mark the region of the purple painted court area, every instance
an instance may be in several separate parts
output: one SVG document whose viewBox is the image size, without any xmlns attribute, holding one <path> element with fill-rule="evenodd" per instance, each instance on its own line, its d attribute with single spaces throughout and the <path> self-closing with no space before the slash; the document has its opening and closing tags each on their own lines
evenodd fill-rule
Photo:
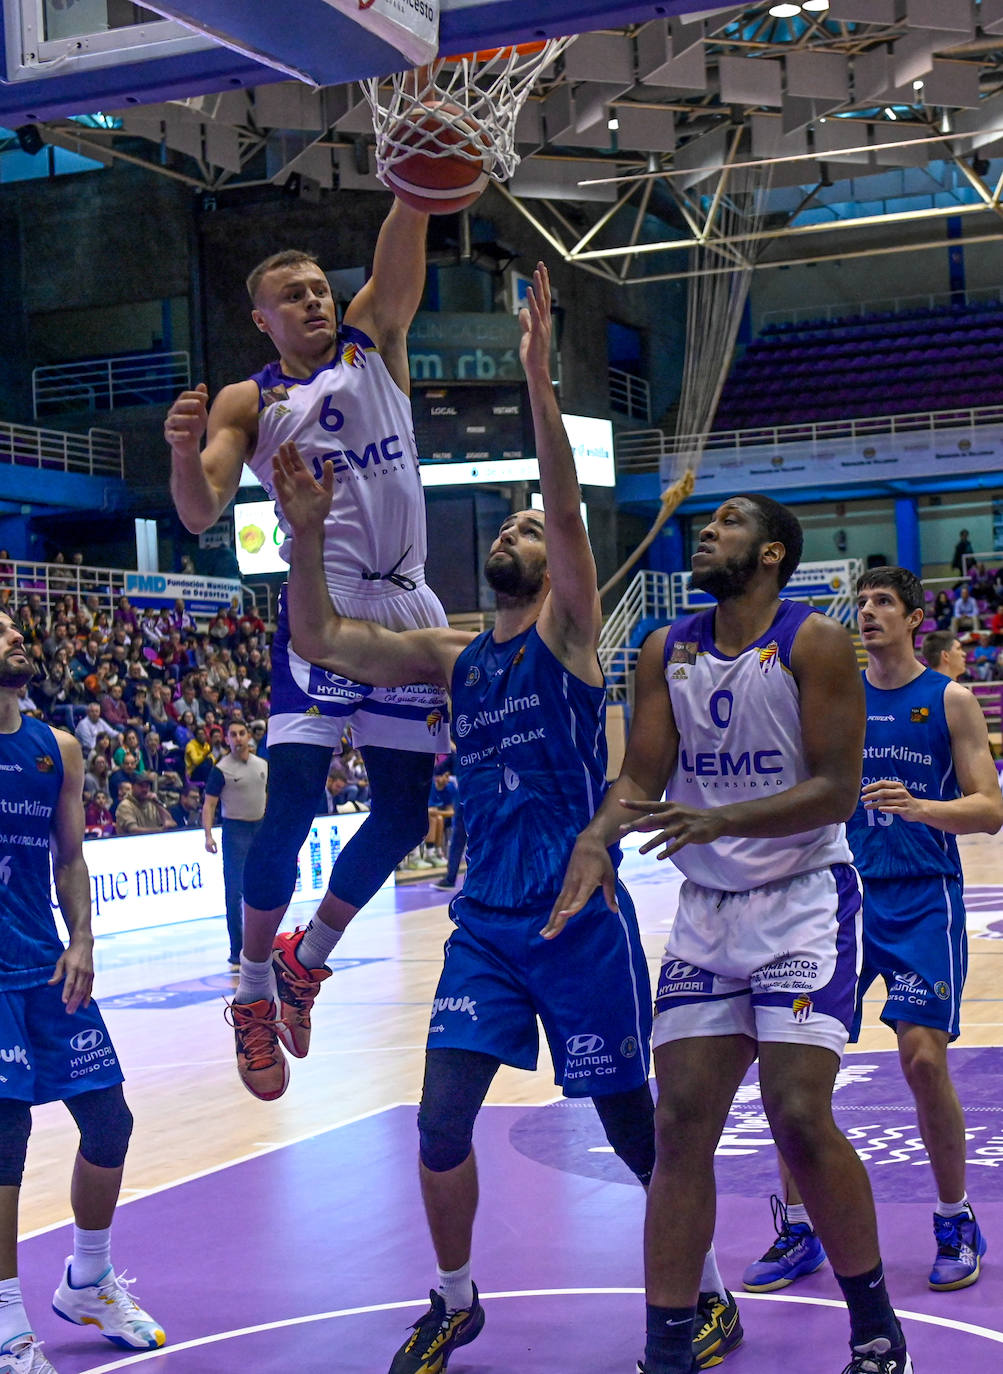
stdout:
<svg viewBox="0 0 1003 1374">
<path fill-rule="evenodd" d="M 165 1351 L 134 1356 L 60 1322 L 45 1306 L 69 1246 L 65 1229 L 35 1237 L 22 1246 L 22 1280 L 46 1350 L 60 1374 L 100 1374 L 129 1367 L 167 1374 L 383 1374 L 408 1325 L 426 1305 L 433 1264 L 415 1182 L 415 1107 L 398 1107 L 122 1207 L 116 1225 L 116 1262 L 139 1276 L 138 1295 L 166 1326 L 172 1345 Z M 455 1353 L 448 1374 L 633 1374 L 642 1339 L 641 1190 L 611 1155 L 589 1103 L 563 1103 L 537 1109 L 488 1107 L 477 1126 L 482 1198 L 475 1241 L 474 1275 L 485 1296 L 487 1326 L 474 1344 Z M 889 1286 L 909 1336 L 919 1374 L 958 1374 L 1003 1368 L 1003 1130 L 992 1084 L 999 1084 L 1003 1050 L 952 1051 L 956 1077 L 970 1116 L 970 1188 L 990 1243 L 983 1279 L 971 1290 L 936 1296 L 924 1281 L 933 1254 L 930 1215 L 932 1183 L 893 1054 L 850 1057 L 837 1094 L 837 1115 L 867 1159 L 875 1184 Z M 829 1267 L 782 1294 L 741 1298 L 746 1344 L 726 1361 L 733 1374 L 776 1374 L 812 1352 L 807 1369 L 838 1374 L 845 1363 L 846 1320 Z M 740 1092 L 719 1157 L 719 1256 L 726 1281 L 738 1286 L 742 1270 L 772 1239 L 768 1195 L 773 1186 L 772 1161 L 754 1075 Z"/>
</svg>

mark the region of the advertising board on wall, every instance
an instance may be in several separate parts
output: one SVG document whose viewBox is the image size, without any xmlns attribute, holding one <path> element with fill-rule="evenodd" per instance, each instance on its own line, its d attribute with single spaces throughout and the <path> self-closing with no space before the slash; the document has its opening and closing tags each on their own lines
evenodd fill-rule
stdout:
<svg viewBox="0 0 1003 1374">
<path fill-rule="evenodd" d="M 909 477 L 954 476 L 965 473 L 999 470 L 1003 465 L 1003 424 L 992 424 L 966 427 L 920 430 L 776 444 L 763 444 L 724 449 L 707 449 L 696 479 L 696 495 L 722 494 L 748 487 L 761 490 L 861 482 L 871 480 L 890 481 Z"/>
</svg>

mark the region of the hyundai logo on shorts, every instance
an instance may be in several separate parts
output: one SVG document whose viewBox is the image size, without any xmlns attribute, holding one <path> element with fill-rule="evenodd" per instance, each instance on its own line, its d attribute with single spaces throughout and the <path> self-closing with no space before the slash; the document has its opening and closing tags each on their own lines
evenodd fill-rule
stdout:
<svg viewBox="0 0 1003 1374">
<path fill-rule="evenodd" d="M 566 1048 L 569 1055 L 574 1056 L 594 1055 L 600 1052 L 604 1046 L 604 1039 L 597 1035 L 578 1034 L 569 1038 L 566 1043 Z"/>
<path fill-rule="evenodd" d="M 79 1033 L 71 1038 L 70 1044 L 73 1049 L 79 1052 L 96 1049 L 104 1041 L 104 1034 L 100 1029 L 94 1028 Z"/>
</svg>

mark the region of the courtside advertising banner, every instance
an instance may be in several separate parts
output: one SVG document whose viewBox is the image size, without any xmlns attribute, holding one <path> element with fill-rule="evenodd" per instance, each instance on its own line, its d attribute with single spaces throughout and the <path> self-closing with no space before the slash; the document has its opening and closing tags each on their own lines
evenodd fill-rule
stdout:
<svg viewBox="0 0 1003 1374">
<path fill-rule="evenodd" d="M 200 828 L 147 836 L 128 836 L 86 841 L 82 849 L 90 877 L 94 936 L 142 930 L 220 916 L 225 912 L 221 829 L 213 829 L 217 854 L 207 852 L 203 832 Z M 296 884 L 291 901 L 317 901 L 326 889 L 332 863 L 366 818 L 364 813 L 316 817 L 298 857 Z M 58 911 L 54 884 L 51 890 L 52 907 Z M 394 887 L 393 873 L 383 886 Z"/>
</svg>

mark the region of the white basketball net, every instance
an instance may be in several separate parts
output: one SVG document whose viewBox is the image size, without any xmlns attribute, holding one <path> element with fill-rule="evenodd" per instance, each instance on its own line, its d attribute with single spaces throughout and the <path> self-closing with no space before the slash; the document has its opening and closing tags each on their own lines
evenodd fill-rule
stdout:
<svg viewBox="0 0 1003 1374">
<path fill-rule="evenodd" d="M 460 157 L 483 168 L 498 182 L 510 178 L 521 159 L 515 148 L 516 119 L 540 74 L 573 40 L 573 36 L 547 40 L 539 50 L 520 53 L 517 47 L 504 47 L 488 53 L 438 59 L 428 66 L 360 83 L 372 111 L 376 136 L 376 175 L 382 180 L 394 164 L 419 152 L 427 157 Z M 413 125 L 427 114 L 432 115 L 416 139 Z M 449 142 L 450 128 L 463 137 Z M 444 128 L 446 137 L 436 137 L 436 127 Z M 483 130 L 483 137 L 471 138 L 471 132 Z M 454 113 L 441 109 L 442 105 L 454 107 Z"/>
</svg>

